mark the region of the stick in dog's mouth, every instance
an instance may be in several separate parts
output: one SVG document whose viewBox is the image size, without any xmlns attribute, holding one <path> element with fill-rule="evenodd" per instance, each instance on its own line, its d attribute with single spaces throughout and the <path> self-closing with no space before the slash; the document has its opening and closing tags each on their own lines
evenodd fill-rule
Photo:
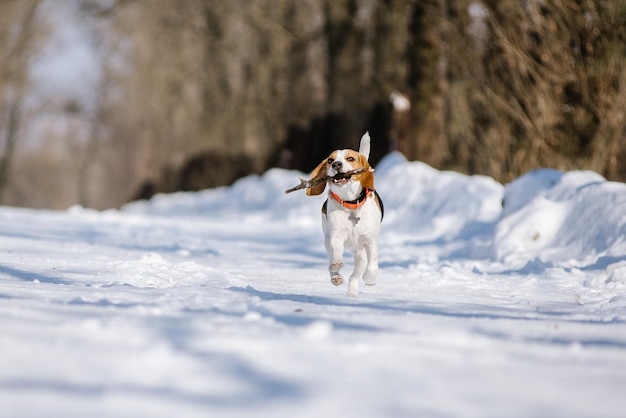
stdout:
<svg viewBox="0 0 626 418">
<path fill-rule="evenodd" d="M 290 193 L 294 191 L 313 187 L 320 184 L 327 182 L 332 182 L 336 184 L 342 184 L 342 182 L 346 182 L 353 176 L 365 172 L 372 172 L 375 170 L 372 168 L 361 168 L 352 170 L 342 173 L 338 173 L 333 176 L 327 176 L 320 178 L 307 180 L 300 178 L 300 184 L 292 188 L 284 191 L 286 193 Z"/>
</svg>

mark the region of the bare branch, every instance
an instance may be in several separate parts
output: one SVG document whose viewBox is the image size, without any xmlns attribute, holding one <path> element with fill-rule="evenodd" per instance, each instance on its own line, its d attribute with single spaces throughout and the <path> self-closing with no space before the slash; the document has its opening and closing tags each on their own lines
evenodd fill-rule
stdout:
<svg viewBox="0 0 626 418">
<path fill-rule="evenodd" d="M 308 180 L 300 178 L 300 184 L 292 188 L 285 190 L 285 194 L 287 194 L 297 190 L 306 189 L 314 187 L 323 183 L 330 182 L 335 180 L 348 179 L 355 175 L 365 172 L 372 172 L 375 170 L 371 168 L 358 168 L 360 169 L 351 170 L 347 172 L 343 173 L 339 173 L 333 176 L 327 176 Z"/>
</svg>

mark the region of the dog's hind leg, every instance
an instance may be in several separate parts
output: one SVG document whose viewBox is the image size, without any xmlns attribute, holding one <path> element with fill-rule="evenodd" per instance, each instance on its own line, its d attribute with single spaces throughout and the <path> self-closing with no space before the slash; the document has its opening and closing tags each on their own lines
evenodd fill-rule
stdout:
<svg viewBox="0 0 626 418">
<path fill-rule="evenodd" d="M 359 250 L 353 251 L 354 259 L 354 270 L 349 279 L 349 282 L 347 296 L 354 297 L 358 297 L 358 282 L 360 278 L 366 270 L 367 266 L 367 255 L 365 249 L 361 249 Z"/>
<path fill-rule="evenodd" d="M 365 273 L 363 277 L 365 284 L 371 286 L 375 285 L 377 275 L 378 271 L 378 255 L 377 244 L 374 244 L 366 246 L 365 250 L 367 254 L 367 268 L 365 269 Z"/>
</svg>

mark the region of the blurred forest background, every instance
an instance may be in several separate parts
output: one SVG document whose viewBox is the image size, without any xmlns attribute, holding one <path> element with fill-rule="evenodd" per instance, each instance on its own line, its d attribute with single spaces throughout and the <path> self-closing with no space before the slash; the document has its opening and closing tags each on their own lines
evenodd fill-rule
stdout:
<svg viewBox="0 0 626 418">
<path fill-rule="evenodd" d="M 626 0 L 40 0 L 0 0 L 0 204 L 64 209 L 73 204 L 102 209 L 161 192 L 199 189 L 232 183 L 238 177 L 277 166 L 309 171 L 331 150 L 342 147 L 356 148 L 363 131 L 369 130 L 373 139 L 372 159 L 376 162 L 391 150 L 400 150 L 410 159 L 421 160 L 437 168 L 491 176 L 504 183 L 533 168 L 592 169 L 614 180 L 626 180 Z"/>
</svg>

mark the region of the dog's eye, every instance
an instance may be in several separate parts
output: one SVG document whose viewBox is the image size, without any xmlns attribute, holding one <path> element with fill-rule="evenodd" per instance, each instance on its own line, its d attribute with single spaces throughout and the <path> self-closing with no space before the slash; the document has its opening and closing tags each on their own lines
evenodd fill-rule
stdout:
<svg viewBox="0 0 626 418">
<path fill-rule="evenodd" d="M 333 163 L 334 159 L 333 161 L 333 158 L 328 158 L 327 162 L 329 165 Z"/>
<path fill-rule="evenodd" d="M 347 156 L 347 161 L 352 162 L 356 161 L 355 160 L 355 158 L 351 156 L 349 156 L 348 158 Z"/>
</svg>

